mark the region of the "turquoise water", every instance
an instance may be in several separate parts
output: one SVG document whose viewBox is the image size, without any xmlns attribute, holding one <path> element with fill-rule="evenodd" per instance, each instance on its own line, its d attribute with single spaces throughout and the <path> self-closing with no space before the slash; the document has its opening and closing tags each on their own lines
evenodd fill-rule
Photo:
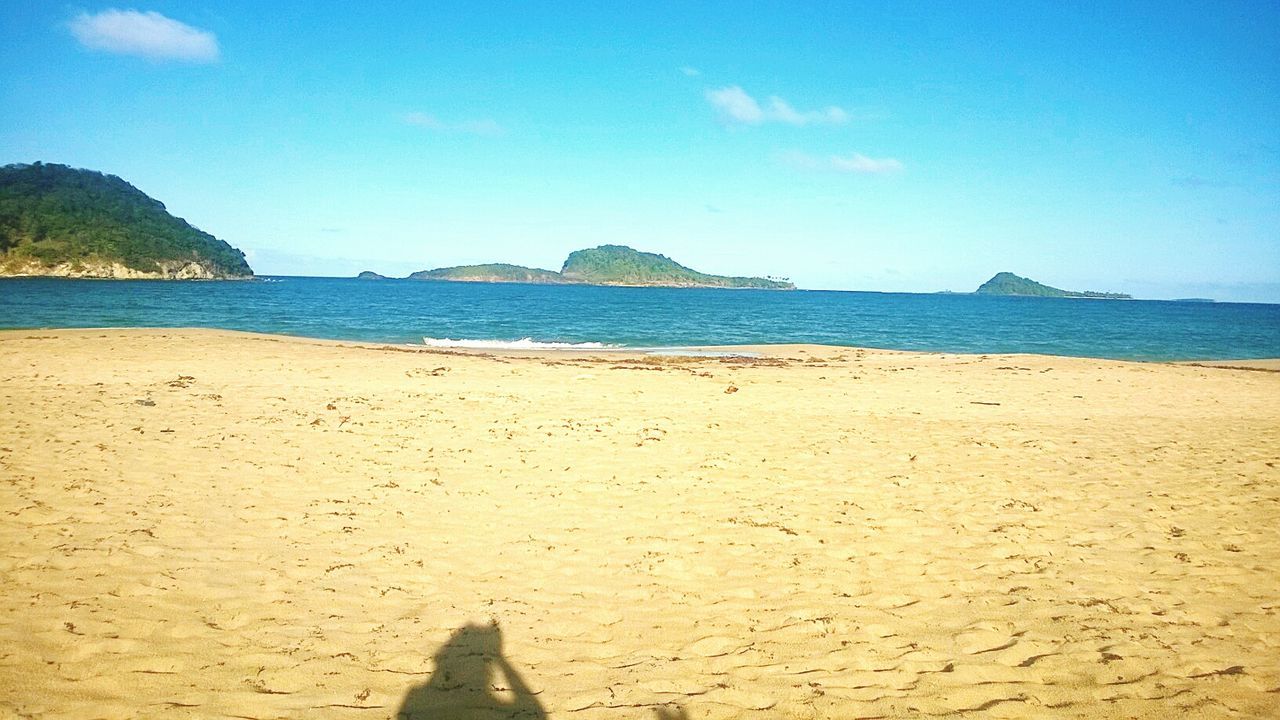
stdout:
<svg viewBox="0 0 1280 720">
<path fill-rule="evenodd" d="M 645 347 L 771 343 L 816 343 L 910 350 L 981 353 L 1023 352 L 1125 359 L 1166 360 L 1280 357 L 1280 305 L 1086 300 L 958 295 L 804 291 L 789 292 L 450 283 L 288 277 L 222 282 L 95 281 L 51 279 L 0 279 L 0 328 L 109 327 L 211 327 L 324 338 L 422 344 L 424 337 L 445 340 L 531 341 Z"/>
</svg>

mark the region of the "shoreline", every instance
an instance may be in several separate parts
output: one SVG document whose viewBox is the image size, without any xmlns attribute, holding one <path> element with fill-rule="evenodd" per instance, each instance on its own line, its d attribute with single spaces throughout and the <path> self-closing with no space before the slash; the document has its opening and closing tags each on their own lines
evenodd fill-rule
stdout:
<svg viewBox="0 0 1280 720">
<path fill-rule="evenodd" d="M 1217 361 L 1183 361 L 1176 364 L 1198 367 L 1204 367 L 1220 369 L 1239 370 L 1263 372 L 1280 372 L 1280 359 L 1265 358 L 1260 359 L 1225 360 Z"/>
<path fill-rule="evenodd" d="M 269 276 L 249 275 L 245 276 L 205 277 L 175 277 L 143 271 L 146 274 L 124 277 L 114 277 L 98 275 L 23 274 L 0 274 L 0 281 L 9 280 L 30 280 L 34 279 L 47 280 L 128 282 L 132 281 L 200 283 L 232 281 L 237 282 L 259 280 Z"/>
<path fill-rule="evenodd" d="M 423 344 L 328 338 L 206 327 L 113 326 L 107 327 L 52 328 L 44 327 L 20 328 L 0 328 L 0 340 L 7 335 L 26 332 L 75 333 L 135 333 L 141 335 L 161 333 L 192 333 L 221 334 L 287 341 L 391 349 L 399 351 L 534 357 L 562 354 L 570 356 L 597 353 L 610 357 L 704 357 L 711 358 L 740 356 L 774 358 L 791 354 L 812 354 L 820 352 L 855 352 L 931 356 L 990 357 L 1019 357 L 1088 360 L 1155 365 L 1176 365 L 1222 369 L 1266 371 L 1280 371 L 1280 358 L 1240 358 L 1167 360 L 1123 359 L 1089 356 L 1047 354 L 905 350 L 883 348 L 802 343 L 626 347 L 620 346 L 594 347 L 531 347 L 525 348 L 503 347 L 435 346 Z"/>
</svg>

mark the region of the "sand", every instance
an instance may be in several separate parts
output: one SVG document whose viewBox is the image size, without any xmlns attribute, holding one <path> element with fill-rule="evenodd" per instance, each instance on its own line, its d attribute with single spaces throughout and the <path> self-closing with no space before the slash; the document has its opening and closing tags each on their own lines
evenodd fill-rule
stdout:
<svg viewBox="0 0 1280 720">
<path fill-rule="evenodd" d="M 429 352 L 199 330 L 87 330 L 0 332 L 0 716 L 55 718 L 599 718 L 1150 717 L 1270 717 L 1280 706 L 1280 373 L 1033 356 L 964 356 L 788 346 L 756 360 L 552 354 L 519 357 Z"/>
<path fill-rule="evenodd" d="M 1237 360 L 1215 361 L 1200 361 L 1190 362 L 1185 364 L 1197 366 L 1226 368 L 1231 369 L 1240 369 L 1275 372 L 1280 372 L 1280 359 L 1261 359 L 1259 360 Z"/>
</svg>

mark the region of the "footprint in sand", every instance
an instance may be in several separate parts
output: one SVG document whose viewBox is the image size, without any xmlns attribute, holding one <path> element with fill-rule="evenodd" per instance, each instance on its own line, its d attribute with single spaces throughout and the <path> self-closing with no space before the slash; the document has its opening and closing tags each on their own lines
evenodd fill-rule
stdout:
<svg viewBox="0 0 1280 720">
<path fill-rule="evenodd" d="M 737 653 L 749 647 L 751 643 L 745 643 L 740 639 L 724 636 L 708 636 L 697 641 L 684 648 L 688 652 L 703 657 L 717 657 Z"/>
<path fill-rule="evenodd" d="M 919 598 L 903 595 L 883 595 L 869 604 L 872 606 L 884 610 L 899 609 L 908 607 L 919 603 Z"/>
<path fill-rule="evenodd" d="M 734 688 L 728 688 L 707 694 L 706 699 L 711 702 L 727 705 L 738 709 L 759 711 L 769 709 L 778 704 L 776 700 L 763 694 L 745 691 Z"/>
<path fill-rule="evenodd" d="M 695 680 L 687 678 L 661 679 L 640 683 L 637 687 L 645 691 L 656 694 L 691 696 L 705 694 L 709 689 Z"/>
<path fill-rule="evenodd" d="M 958 646 L 963 653 L 970 655 L 976 655 L 1010 648 L 1018 642 L 1016 638 L 1011 636 L 1007 633 L 993 630 L 978 630 L 959 634 L 956 639 Z"/>
</svg>

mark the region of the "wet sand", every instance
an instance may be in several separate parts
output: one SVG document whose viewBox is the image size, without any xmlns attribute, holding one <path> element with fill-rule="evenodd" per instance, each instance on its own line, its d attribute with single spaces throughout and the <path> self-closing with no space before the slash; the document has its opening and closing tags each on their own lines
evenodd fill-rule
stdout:
<svg viewBox="0 0 1280 720">
<path fill-rule="evenodd" d="M 1049 357 L 920 354 L 808 346 L 766 348 L 754 359 L 539 353 L 523 357 L 439 352 L 200 330 L 0 331 L 0 715 L 23 717 L 613 718 L 1136 717 L 1274 717 L 1280 696 L 1280 372 Z"/>
</svg>

